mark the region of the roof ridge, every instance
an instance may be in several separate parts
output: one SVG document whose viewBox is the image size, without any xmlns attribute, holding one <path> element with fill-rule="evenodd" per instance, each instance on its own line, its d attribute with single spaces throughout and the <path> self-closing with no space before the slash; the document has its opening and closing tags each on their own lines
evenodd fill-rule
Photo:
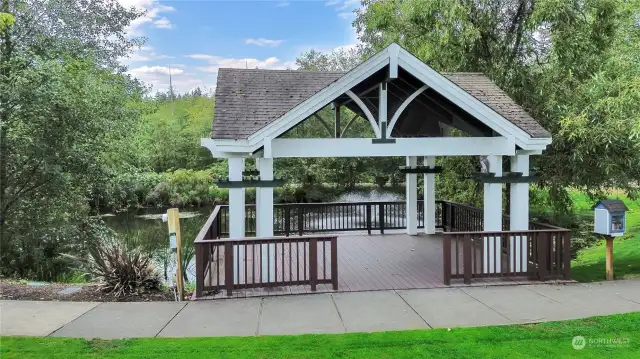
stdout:
<svg viewBox="0 0 640 359">
<path fill-rule="evenodd" d="M 280 72 L 303 73 L 326 74 L 345 74 L 348 72 L 340 71 L 316 71 L 310 70 L 288 69 L 248 69 L 238 68 L 220 67 L 219 70 L 247 71 L 248 72 Z"/>
</svg>

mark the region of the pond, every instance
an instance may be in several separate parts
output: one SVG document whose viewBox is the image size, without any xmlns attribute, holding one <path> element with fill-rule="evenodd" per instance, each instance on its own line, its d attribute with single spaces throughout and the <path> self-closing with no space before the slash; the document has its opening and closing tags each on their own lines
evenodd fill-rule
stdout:
<svg viewBox="0 0 640 359">
<path fill-rule="evenodd" d="M 166 283 L 168 277 L 172 270 L 169 252 L 169 240 L 167 223 L 162 221 L 162 215 L 166 213 L 167 208 L 147 208 L 115 214 L 108 214 L 101 216 L 106 224 L 117 233 L 120 238 L 129 243 L 134 243 L 146 249 L 153 254 L 156 260 L 156 264 L 162 273 Z M 180 223 L 183 246 L 183 257 L 188 264 L 186 270 L 188 281 L 193 283 L 195 279 L 195 265 L 192 242 L 212 211 L 212 207 L 180 209 Z"/>
<path fill-rule="evenodd" d="M 163 274 L 165 282 L 172 271 L 170 257 L 168 253 L 169 241 L 167 223 L 162 222 L 162 216 L 168 208 L 146 208 L 115 214 L 107 214 L 102 217 L 106 224 L 117 233 L 119 237 L 130 243 L 134 243 L 147 249 L 154 254 L 158 266 Z M 206 207 L 180 209 L 180 222 L 184 256 L 184 262 L 190 263 L 186 266 L 187 277 L 190 283 L 195 281 L 195 262 L 192 242 L 214 208 Z M 404 198 L 396 193 L 373 190 L 375 191 L 362 191 L 346 193 L 333 199 L 333 202 L 399 201 Z"/>
</svg>

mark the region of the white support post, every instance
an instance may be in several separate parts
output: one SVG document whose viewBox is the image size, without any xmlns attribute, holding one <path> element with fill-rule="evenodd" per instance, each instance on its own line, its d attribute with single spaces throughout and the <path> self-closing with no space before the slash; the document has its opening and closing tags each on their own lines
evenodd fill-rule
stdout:
<svg viewBox="0 0 640 359">
<path fill-rule="evenodd" d="M 413 173 L 407 173 L 405 185 L 406 185 L 406 230 L 409 235 L 417 235 L 417 174 Z M 417 156 L 406 156 L 406 165 L 409 167 L 413 167 L 417 166 Z"/>
<path fill-rule="evenodd" d="M 380 129 L 380 135 L 379 137 L 384 139 L 387 138 L 387 86 L 386 82 L 382 82 L 379 86 L 379 112 L 378 117 Z"/>
<path fill-rule="evenodd" d="M 245 188 L 229 188 L 229 235 L 231 239 L 244 238 L 245 236 Z M 228 158 L 229 172 L 229 181 L 242 181 L 243 177 L 243 173 L 245 166 L 245 158 Z M 243 246 L 239 246 L 238 250 L 234 254 L 234 283 L 239 284 L 244 282 L 243 273 L 237 269 L 243 266 L 245 254 Z M 239 267 L 238 263 L 242 264 Z"/>
<path fill-rule="evenodd" d="M 274 235 L 273 230 L 273 187 L 260 187 L 256 189 L 256 237 L 271 237 Z M 275 281 L 275 244 L 263 245 L 261 247 L 261 256 L 262 282 L 271 282 Z M 273 180 L 273 159 L 269 158 L 256 158 L 256 166 L 259 171 L 261 180 Z"/>
<path fill-rule="evenodd" d="M 497 232 L 502 231 L 502 183 L 484 183 L 484 231 L 492 231 Z M 501 248 L 500 237 L 492 236 L 484 237 L 484 261 L 483 265 L 484 273 L 495 273 L 501 271 L 501 259 L 500 261 Z M 493 156 L 487 156 L 489 164 L 489 172 L 494 173 L 496 177 L 501 177 L 503 172 L 502 169 L 502 156 Z"/>
<path fill-rule="evenodd" d="M 510 230 L 514 231 L 529 230 L 529 183 L 512 183 L 510 186 Z M 525 272 L 527 269 L 526 265 L 527 261 L 527 236 L 517 236 L 510 239 L 511 243 L 511 251 L 510 255 L 511 267 L 518 272 Z M 529 167 L 529 155 L 519 153 L 511 157 L 511 172 L 521 172 L 523 176 L 529 176 L 530 172 Z"/>
<path fill-rule="evenodd" d="M 425 173 L 424 176 L 424 232 L 427 234 L 435 234 L 436 227 L 435 214 L 435 173 Z M 424 159 L 424 166 L 428 166 L 430 168 L 434 168 L 436 159 L 435 156 L 426 156 Z"/>
</svg>

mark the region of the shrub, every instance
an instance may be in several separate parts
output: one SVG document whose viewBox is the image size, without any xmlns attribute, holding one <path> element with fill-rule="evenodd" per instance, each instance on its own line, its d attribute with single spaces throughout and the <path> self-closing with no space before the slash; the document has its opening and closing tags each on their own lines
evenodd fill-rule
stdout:
<svg viewBox="0 0 640 359">
<path fill-rule="evenodd" d="M 113 295 L 118 298 L 158 290 L 161 283 L 160 275 L 154 265 L 150 254 L 140 247 L 129 247 L 114 238 L 95 242 L 88 247 L 88 256 L 79 260 L 83 268 L 88 271 L 88 275 L 94 280 L 99 282 L 102 291 Z"/>
</svg>

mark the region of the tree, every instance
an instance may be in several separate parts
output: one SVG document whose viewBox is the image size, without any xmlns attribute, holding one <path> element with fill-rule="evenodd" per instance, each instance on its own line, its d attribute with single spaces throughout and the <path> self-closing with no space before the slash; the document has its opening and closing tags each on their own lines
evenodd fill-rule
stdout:
<svg viewBox="0 0 640 359">
<path fill-rule="evenodd" d="M 542 185 L 550 188 L 557 208 L 566 211 L 570 205 L 566 191 L 568 187 L 580 188 L 594 195 L 612 187 L 623 189 L 634 195 L 640 180 L 640 112 L 638 107 L 640 92 L 640 67 L 637 62 L 640 45 L 640 27 L 637 21 L 639 1 L 620 1 L 500 0 L 447 1 L 437 0 L 366 0 L 355 21 L 358 31 L 368 53 L 378 50 L 392 42 L 397 42 L 438 71 L 476 71 L 485 73 L 553 134 L 554 141 L 543 156 L 533 156 L 533 170 L 542 176 Z"/>
<path fill-rule="evenodd" d="M 142 90 L 138 83 L 123 75 L 116 58 L 126 55 L 140 40 L 126 38 L 126 26 L 140 14 L 132 9 L 127 10 L 114 1 L 105 0 L 91 1 L 17 1 L 2 0 L 0 11 L 12 15 L 16 23 L 0 28 L 0 180 L 0 256 L 2 273 L 53 280 L 60 269 L 58 254 L 80 243 L 85 234 L 88 211 L 87 202 L 91 184 L 102 179 L 101 164 L 105 150 L 124 136 L 138 113 L 131 105 L 140 99 Z"/>
</svg>

